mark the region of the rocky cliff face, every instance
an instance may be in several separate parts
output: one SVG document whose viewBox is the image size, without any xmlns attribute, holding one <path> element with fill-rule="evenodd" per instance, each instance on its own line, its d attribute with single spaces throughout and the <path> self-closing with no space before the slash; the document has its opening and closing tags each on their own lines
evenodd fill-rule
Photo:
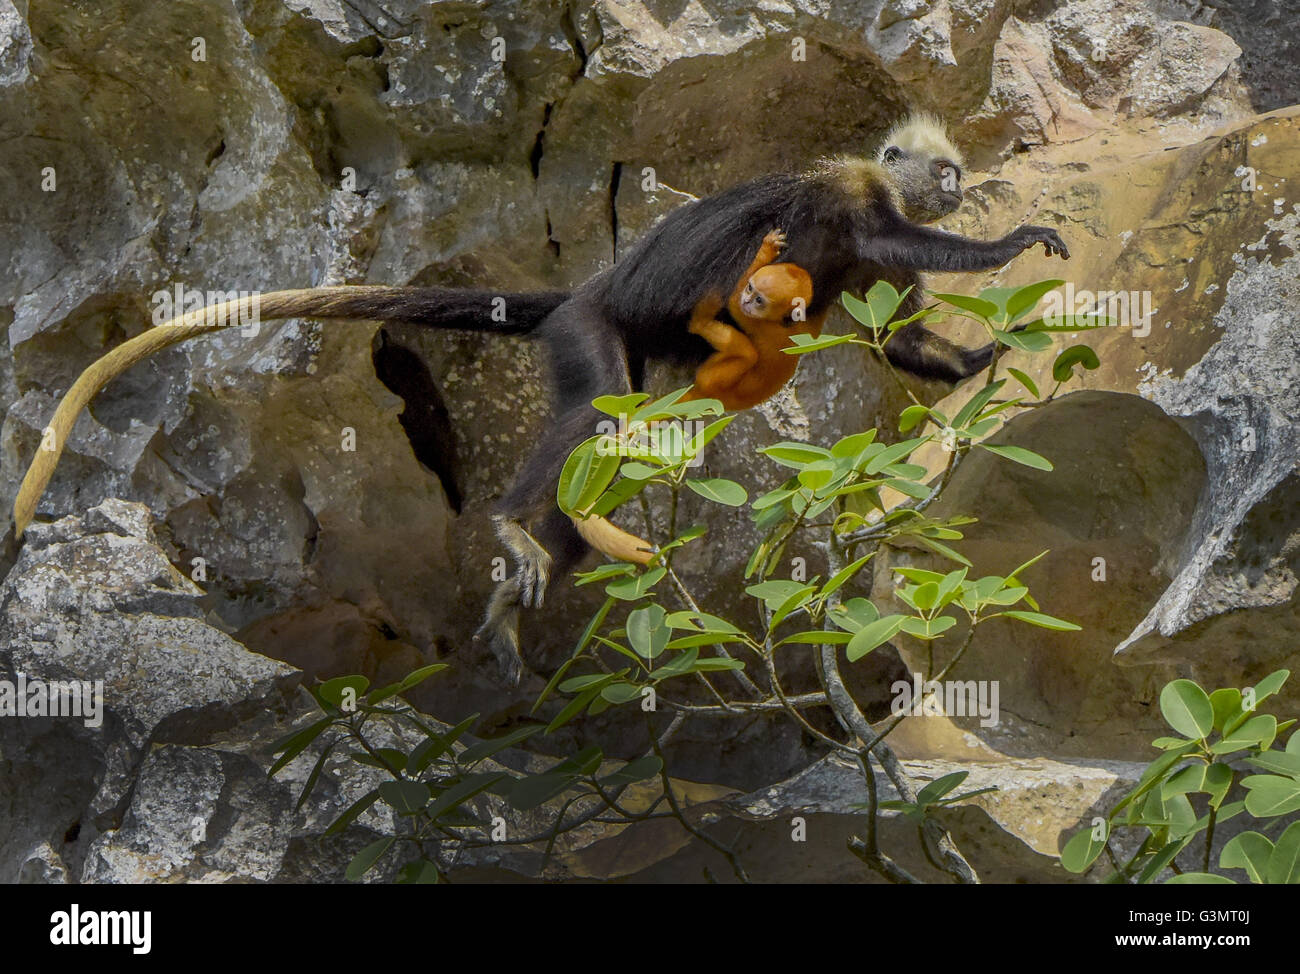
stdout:
<svg viewBox="0 0 1300 974">
<path fill-rule="evenodd" d="M 1150 329 L 1116 328 L 1092 340 L 1103 366 L 1075 383 L 1085 391 L 1015 420 L 1002 435 L 1052 457 L 1052 475 L 970 462 L 943 503 L 980 517 L 968 553 L 987 571 L 1052 547 L 1034 586 L 1085 628 L 1078 636 L 981 631 L 970 676 L 1004 680 L 1002 727 L 926 722 L 901 748 L 923 778 L 972 761 L 1004 790 L 967 824 L 1010 877 L 1059 878 L 1041 816 L 1006 796 L 1036 796 L 1066 828 L 1148 756 L 1154 694 L 1174 674 L 1236 687 L 1287 663 L 1297 625 L 1297 346 L 1290 320 L 1300 294 L 1300 80 L 1289 36 L 1300 15 L 1292 0 L 1223 5 L 1157 0 L 728 3 L 253 0 L 232 4 L 0 0 L 0 318 L 9 338 L 0 362 L 0 498 L 7 506 L 59 395 L 102 351 L 149 326 L 159 289 L 246 290 L 364 282 L 567 288 L 606 266 L 659 217 L 686 199 L 823 154 L 864 149 L 908 107 L 941 112 L 972 161 L 967 204 L 945 226 L 989 238 L 1027 221 L 1060 228 L 1075 256 L 1066 266 L 1029 254 L 1000 271 L 933 282 L 942 291 L 1067 276 L 1077 289 L 1150 292 Z M 381 680 L 437 658 L 455 665 L 419 702 L 440 717 L 482 711 L 490 728 L 523 713 L 542 680 L 505 692 L 470 639 L 499 554 L 486 512 L 545 419 L 537 356 L 525 340 L 424 334 L 397 326 L 295 321 L 192 341 L 138 366 L 104 391 L 77 427 L 22 558 L 0 590 L 0 672 L 106 680 L 109 714 L 102 728 L 71 730 L 52 721 L 0 721 L 0 747 L 20 798 L 5 808 L 0 879 L 331 878 L 334 859 L 312 840 L 329 809 L 295 815 L 282 785 L 267 785 L 257 745 L 294 706 L 295 667 L 312 677 L 362 671 Z M 779 439 L 830 438 L 874 426 L 890 430 L 904 399 L 875 362 L 839 347 L 807 360 L 784 396 L 737 419 L 709 469 L 757 485 L 773 476 L 752 448 Z M 704 799 L 754 829 L 793 806 L 834 818 L 854 801 L 824 783 L 838 773 L 788 727 L 756 720 L 721 743 L 707 731 L 678 740 L 674 771 L 720 787 Z M 555 611 L 525 623 L 525 660 L 546 675 L 569 648 L 591 598 L 558 585 Z M 750 535 L 744 513 L 711 524 L 720 543 L 679 563 L 705 595 L 725 600 Z M 691 873 L 691 850 L 643 843 L 639 869 L 660 878 Z M 199 803 L 226 841 L 185 839 L 185 802 Z M 592 853 L 565 866 L 576 876 L 621 860 Z M 1041 359 L 1006 358 L 1050 385 Z M 260 818 L 277 838 L 260 845 L 244 833 Z M 166 781 L 181 782 L 173 805 L 149 795 Z M 887 663 L 857 686 L 880 696 Z M 782 780 L 781 802 L 751 791 Z M 657 389 L 683 384 L 683 376 L 659 372 Z"/>
</svg>

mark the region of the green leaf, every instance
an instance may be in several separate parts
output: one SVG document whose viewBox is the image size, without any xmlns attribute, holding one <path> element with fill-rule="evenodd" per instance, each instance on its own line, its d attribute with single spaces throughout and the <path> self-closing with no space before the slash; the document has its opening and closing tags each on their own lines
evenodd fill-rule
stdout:
<svg viewBox="0 0 1300 974">
<path fill-rule="evenodd" d="M 1272 751 L 1268 750 L 1255 755 L 1247 759 L 1247 763 L 1264 770 L 1293 777 L 1300 777 L 1300 753 Z"/>
<path fill-rule="evenodd" d="M 326 763 L 335 745 L 339 743 L 337 739 L 332 741 L 322 750 L 305 783 L 302 791 L 295 805 L 295 811 L 299 811 L 310 797 L 322 773 Z"/>
<path fill-rule="evenodd" d="M 1159 700 L 1160 708 L 1166 722 L 1181 734 L 1189 738 L 1203 739 L 1213 731 L 1214 712 L 1209 697 L 1199 685 L 1189 679 L 1179 679 L 1167 684 L 1162 691 Z"/>
<path fill-rule="evenodd" d="M 846 654 L 849 661 L 854 662 L 895 636 L 902 628 L 904 623 L 909 617 L 901 615 L 888 615 L 864 626 L 855 635 L 847 647 Z"/>
<path fill-rule="evenodd" d="M 429 818 L 436 820 L 442 816 L 458 808 L 471 798 L 489 789 L 510 776 L 502 772 L 488 772 L 479 774 L 469 775 L 442 791 L 427 808 L 426 813 Z"/>
<path fill-rule="evenodd" d="M 337 708 L 341 708 L 344 697 L 349 690 L 353 691 L 352 699 L 359 702 L 370 684 L 368 679 L 359 675 L 350 675 L 336 678 L 326 681 L 316 688 L 316 695 L 321 699 Z"/>
<path fill-rule="evenodd" d="M 1149 860 L 1138 879 L 1138 884 L 1146 884 L 1156 878 L 1176 857 L 1190 843 L 1190 836 L 1176 842 L 1172 842 Z"/>
<path fill-rule="evenodd" d="M 1084 344 L 1078 344 L 1064 350 L 1057 357 L 1053 365 L 1052 372 L 1054 380 L 1058 382 L 1067 382 L 1073 375 L 1075 366 L 1080 365 L 1087 370 L 1096 370 L 1100 364 L 1098 356 L 1092 348 Z"/>
<path fill-rule="evenodd" d="M 925 437 L 906 440 L 889 446 L 872 457 L 865 467 L 863 471 L 869 475 L 877 473 L 902 458 L 908 455 L 925 441 Z"/>
<path fill-rule="evenodd" d="M 801 591 L 808 587 L 806 583 L 782 579 L 771 579 L 746 587 L 745 593 L 762 600 L 769 609 L 775 609 L 792 595 Z"/>
<path fill-rule="evenodd" d="M 851 633 L 857 633 L 865 626 L 879 619 L 879 613 L 875 605 L 865 598 L 857 597 L 831 609 L 828 614 L 832 622 Z"/>
<path fill-rule="evenodd" d="M 783 349 L 788 354 L 801 354 L 849 342 L 855 340 L 855 334 L 824 334 L 816 338 L 806 334 L 794 334 L 790 336 L 796 347 Z"/>
<path fill-rule="evenodd" d="M 1009 445 L 994 445 L 980 442 L 979 447 L 1004 458 L 1029 467 L 1045 471 L 1052 471 L 1054 468 L 1050 461 L 1038 454 L 1025 448 Z"/>
<path fill-rule="evenodd" d="M 813 445 L 786 441 L 762 448 L 758 451 L 781 464 L 797 469 L 802 469 L 806 464 L 831 457 L 830 451 Z"/>
<path fill-rule="evenodd" d="M 409 815 L 421 811 L 430 800 L 429 788 L 423 783 L 405 780 L 385 781 L 378 786 L 380 798 L 400 814 Z"/>
<path fill-rule="evenodd" d="M 1249 789 L 1245 802 L 1247 811 L 1257 817 L 1274 817 L 1300 810 L 1300 782 L 1285 777 L 1269 775 L 1259 775 L 1245 777 L 1242 782 L 1243 787 Z"/>
<path fill-rule="evenodd" d="M 1207 767 L 1203 786 L 1203 790 L 1208 793 L 1210 807 L 1218 808 L 1229 791 L 1234 778 L 1234 773 L 1230 766 L 1216 762 Z"/>
<path fill-rule="evenodd" d="M 690 479 L 686 480 L 686 486 L 699 495 L 714 502 L 734 507 L 744 506 L 748 498 L 745 488 L 741 485 L 730 480 L 718 478 Z"/>
<path fill-rule="evenodd" d="M 929 620 L 913 617 L 906 618 L 902 627 L 902 631 L 916 638 L 928 640 L 936 638 L 956 624 L 956 619 L 949 616 L 938 616 Z"/>
<path fill-rule="evenodd" d="M 906 432 L 910 430 L 927 417 L 930 412 L 929 408 L 923 405 L 913 405 L 906 408 L 900 413 L 899 424 L 899 432 Z"/>
<path fill-rule="evenodd" d="M 664 651 L 671 637 L 671 629 L 667 624 L 667 612 L 658 604 L 652 604 L 633 611 L 629 614 L 626 627 L 628 640 L 634 650 L 642 657 L 648 659 L 655 659 Z"/>
<path fill-rule="evenodd" d="M 419 859 L 406 863 L 399 871 L 395 884 L 437 884 L 440 880 L 436 864 L 426 859 Z"/>
<path fill-rule="evenodd" d="M 389 836 L 371 843 L 359 851 L 351 860 L 345 871 L 345 878 L 350 881 L 359 881 L 363 875 L 371 869 L 396 841 L 396 837 Z"/>
<path fill-rule="evenodd" d="M 809 585 L 792 594 L 777 606 L 770 620 L 770 628 L 774 629 L 792 612 L 801 607 L 811 600 L 816 590 L 815 585 Z"/>
<path fill-rule="evenodd" d="M 516 744 L 545 729 L 545 725 L 539 723 L 521 726 L 499 737 L 480 741 L 466 748 L 457 758 L 462 764 L 469 765 L 488 757 Z"/>
<path fill-rule="evenodd" d="M 518 780 L 510 790 L 507 799 L 511 806 L 520 811 L 526 811 L 537 807 L 566 790 L 574 782 L 576 775 L 566 772 L 551 772 L 524 777 Z"/>
<path fill-rule="evenodd" d="M 813 630 L 793 634 L 783 638 L 775 645 L 796 644 L 832 644 L 839 645 L 846 644 L 852 640 L 852 633 L 832 630 Z"/>
<path fill-rule="evenodd" d="M 976 297 L 958 294 L 940 293 L 932 293 L 931 297 L 952 305 L 984 319 L 990 319 L 1000 311 L 999 307 L 992 302 Z"/>
<path fill-rule="evenodd" d="M 607 436 L 593 436 L 578 446 L 566 460 L 557 485 L 557 503 L 565 513 L 572 515 L 586 513 L 615 478 L 623 461 L 615 449 L 606 450 L 603 444 L 612 442 Z"/>
<path fill-rule="evenodd" d="M 922 611 L 927 611 L 933 608 L 937 602 L 939 594 L 939 584 L 934 582 L 928 582 L 915 587 L 911 594 L 911 602 L 913 606 Z"/>
<path fill-rule="evenodd" d="M 1275 844 L 1267 865 L 1266 882 L 1273 885 L 1292 884 L 1300 884 L 1300 822 L 1294 822 L 1284 831 Z"/>
<path fill-rule="evenodd" d="M 1196 872 L 1186 872 L 1175 876 L 1165 882 L 1165 885 L 1187 885 L 1202 884 L 1206 885 L 1217 884 L 1236 884 L 1229 878 L 1212 873 Z"/>
<path fill-rule="evenodd" d="M 1181 770 L 1165 781 L 1161 787 L 1162 799 L 1167 800 L 1174 796 L 1202 790 L 1206 779 L 1207 765 L 1197 763 L 1189 766 Z"/>
<path fill-rule="evenodd" d="M 1274 844 L 1260 832 L 1246 831 L 1235 836 L 1226 843 L 1220 855 L 1219 866 L 1223 869 L 1237 868 L 1245 870 L 1252 883 L 1260 884 L 1266 882 L 1270 858 L 1274 850 Z"/>
<path fill-rule="evenodd" d="M 592 401 L 592 405 L 601 412 L 614 417 L 618 417 L 631 415 L 640 404 L 649 398 L 649 393 L 631 393 L 622 395 L 606 395 L 598 397 Z"/>
<path fill-rule="evenodd" d="M 918 791 L 916 803 L 920 805 L 927 805 L 938 801 L 955 789 L 968 777 L 970 771 L 960 771 L 947 774 L 925 785 Z"/>
<path fill-rule="evenodd" d="M 848 459 L 858 457 L 866 448 L 874 443 L 876 436 L 876 429 L 872 429 L 847 436 L 834 443 L 831 449 L 831 456 L 838 459 Z"/>
<path fill-rule="evenodd" d="M 1008 610 L 1000 614 L 1043 628 L 1059 631 L 1079 631 L 1081 627 L 1073 623 L 1040 613 L 1017 610 Z"/>
<path fill-rule="evenodd" d="M 1290 674 L 1289 670 L 1283 669 L 1274 672 L 1260 680 L 1255 686 L 1255 699 L 1256 705 L 1275 693 L 1284 685 Z"/>
<path fill-rule="evenodd" d="M 1063 280 L 1051 279 L 1024 286 L 1015 290 L 1007 300 L 1005 305 L 1008 316 L 1008 323 L 1014 322 L 1024 315 L 1035 308 L 1043 296 L 1056 288 L 1065 285 Z"/>
<path fill-rule="evenodd" d="M 929 537 L 919 536 L 916 538 L 925 546 L 945 557 L 959 564 L 965 565 L 969 568 L 973 565 L 968 559 L 953 549 Z"/>
<path fill-rule="evenodd" d="M 610 684 L 601 689 L 600 696 L 608 702 L 618 705 L 624 704 L 640 696 L 642 687 L 636 684 L 623 682 Z"/>
<path fill-rule="evenodd" d="M 864 566 L 869 559 L 874 556 L 875 552 L 871 552 L 858 559 L 836 573 L 823 587 L 818 594 L 819 598 L 824 598 L 837 591 Z"/>
<path fill-rule="evenodd" d="M 328 836 L 338 834 L 348 827 L 378 800 L 380 791 L 376 788 L 364 795 L 345 810 L 326 830 L 324 834 Z"/>
<path fill-rule="evenodd" d="M 686 452 L 688 456 L 693 457 L 698 455 L 703 449 L 710 442 L 726 428 L 736 417 L 734 415 L 721 418 L 710 424 L 693 438 L 688 445 Z"/>
<path fill-rule="evenodd" d="M 625 601 L 634 601 L 642 598 L 650 592 L 657 583 L 663 579 L 666 574 L 666 569 L 662 566 L 656 566 L 634 577 L 610 583 L 605 588 L 606 593 L 614 598 Z"/>
<path fill-rule="evenodd" d="M 619 470 L 620 475 L 625 478 L 637 480 L 647 480 L 662 472 L 663 467 L 654 467 L 638 461 L 630 461 L 622 464 Z"/>
<path fill-rule="evenodd" d="M 314 722 L 308 726 L 283 738 L 271 745 L 270 753 L 283 752 L 269 769 L 268 776 L 273 776 L 301 753 L 333 723 L 334 716 L 327 716 Z"/>
<path fill-rule="evenodd" d="M 955 428 L 960 429 L 966 428 L 992 398 L 1005 384 L 1006 380 L 998 380 L 979 389 L 971 399 L 962 407 L 954 418 L 951 425 Z"/>
<path fill-rule="evenodd" d="M 670 415 L 679 416 L 683 414 L 679 411 L 681 406 L 693 406 L 704 400 L 694 402 L 680 403 L 681 399 L 689 392 L 691 387 L 687 386 L 672 391 L 656 400 L 639 407 L 628 420 L 628 425 L 646 422 L 665 413 Z"/>
<path fill-rule="evenodd" d="M 1223 754 L 1255 747 L 1266 749 L 1270 746 L 1277 732 L 1277 718 L 1270 714 L 1263 714 L 1252 717 L 1213 745 L 1210 749 L 1213 754 Z"/>
<path fill-rule="evenodd" d="M 1036 399 L 1041 395 L 1037 386 L 1025 372 L 1017 369 L 1008 367 L 1007 371 Z"/>
<path fill-rule="evenodd" d="M 612 787 L 621 786 L 652 778 L 658 775 L 663 765 L 661 759 L 657 756 L 652 754 L 643 756 L 627 763 L 624 767 L 599 780 L 603 787 Z"/>
<path fill-rule="evenodd" d="M 1015 349 L 1030 352 L 1040 352 L 1052 346 L 1052 336 L 1041 331 L 1031 331 L 1027 330 L 1015 332 L 999 329 L 993 329 L 993 336 L 999 343 Z"/>
<path fill-rule="evenodd" d="M 1239 690 L 1230 688 L 1222 688 L 1214 691 L 1210 694 L 1210 698 L 1214 715 L 1214 729 L 1222 732 L 1228 721 L 1241 712 L 1241 695 Z"/>
</svg>

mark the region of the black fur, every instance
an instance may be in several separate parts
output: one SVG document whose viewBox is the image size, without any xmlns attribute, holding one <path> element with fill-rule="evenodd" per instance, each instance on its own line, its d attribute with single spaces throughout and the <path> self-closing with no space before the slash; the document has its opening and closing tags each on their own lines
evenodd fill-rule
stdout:
<svg viewBox="0 0 1300 974">
<path fill-rule="evenodd" d="M 509 492 L 496 505 L 503 538 L 519 562 L 518 575 L 498 589 L 485 627 L 510 678 L 517 678 L 517 636 L 513 628 L 519 605 L 539 605 L 550 575 L 570 569 L 587 549 L 573 527 L 555 505 L 555 486 L 564 461 L 575 446 L 595 432 L 599 416 L 589 403 L 594 397 L 639 388 L 647 360 L 660 359 L 687 365 L 704 362 L 713 349 L 686 329 L 692 310 L 705 295 L 729 295 L 765 232 L 782 227 L 789 239 L 780 259 L 802 266 L 813 279 L 813 300 L 807 314 L 820 315 L 846 291 L 863 291 L 882 278 L 901 290 L 914 285 L 898 315 L 903 318 L 922 307 L 921 271 L 983 271 L 1001 266 L 1035 243 L 1068 258 L 1060 237 L 1050 229 L 1024 226 L 996 242 L 969 239 L 909 222 L 895 207 L 884 187 L 858 181 L 866 193 L 855 198 L 843 173 L 829 167 L 811 175 L 772 174 L 678 208 L 645 235 L 619 263 L 579 286 L 572 294 L 509 295 L 509 329 L 487 318 L 492 292 L 444 292 L 416 295 L 399 310 L 399 318 L 428 326 L 533 333 L 547 348 L 555 413 Z M 891 362 L 919 376 L 957 382 L 987 367 L 994 348 L 963 349 L 913 323 L 897 332 L 886 347 Z M 518 533 L 507 525 L 531 525 L 532 537 L 549 556 L 519 542 Z M 393 309 L 378 301 L 372 317 L 393 319 Z"/>
<path fill-rule="evenodd" d="M 504 293 L 499 291 L 433 287 L 388 288 L 363 286 L 355 289 L 356 293 L 345 297 L 329 296 L 320 315 L 402 322 L 440 329 L 464 329 L 502 334 L 524 334 L 532 331 L 552 312 L 571 296 L 569 292 L 559 291 Z M 493 320 L 494 301 L 504 298 L 504 320 Z"/>
</svg>

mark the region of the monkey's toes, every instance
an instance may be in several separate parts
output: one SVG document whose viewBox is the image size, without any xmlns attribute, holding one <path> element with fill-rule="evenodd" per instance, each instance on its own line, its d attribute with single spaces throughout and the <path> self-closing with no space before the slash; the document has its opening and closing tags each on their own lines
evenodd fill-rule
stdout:
<svg viewBox="0 0 1300 974">
<path fill-rule="evenodd" d="M 534 562 L 521 567 L 518 576 L 520 587 L 520 601 L 523 606 L 529 608 L 542 608 L 549 581 L 549 567 L 542 563 Z"/>
</svg>

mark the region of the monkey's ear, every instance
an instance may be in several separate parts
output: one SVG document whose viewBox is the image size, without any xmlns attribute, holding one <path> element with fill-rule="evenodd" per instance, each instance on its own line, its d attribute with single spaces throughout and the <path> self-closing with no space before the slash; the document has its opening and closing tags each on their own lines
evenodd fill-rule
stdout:
<svg viewBox="0 0 1300 974">
<path fill-rule="evenodd" d="M 897 146 L 889 146 L 884 151 L 881 158 L 883 163 L 892 163 L 898 160 L 903 154 L 901 149 Z"/>
</svg>

